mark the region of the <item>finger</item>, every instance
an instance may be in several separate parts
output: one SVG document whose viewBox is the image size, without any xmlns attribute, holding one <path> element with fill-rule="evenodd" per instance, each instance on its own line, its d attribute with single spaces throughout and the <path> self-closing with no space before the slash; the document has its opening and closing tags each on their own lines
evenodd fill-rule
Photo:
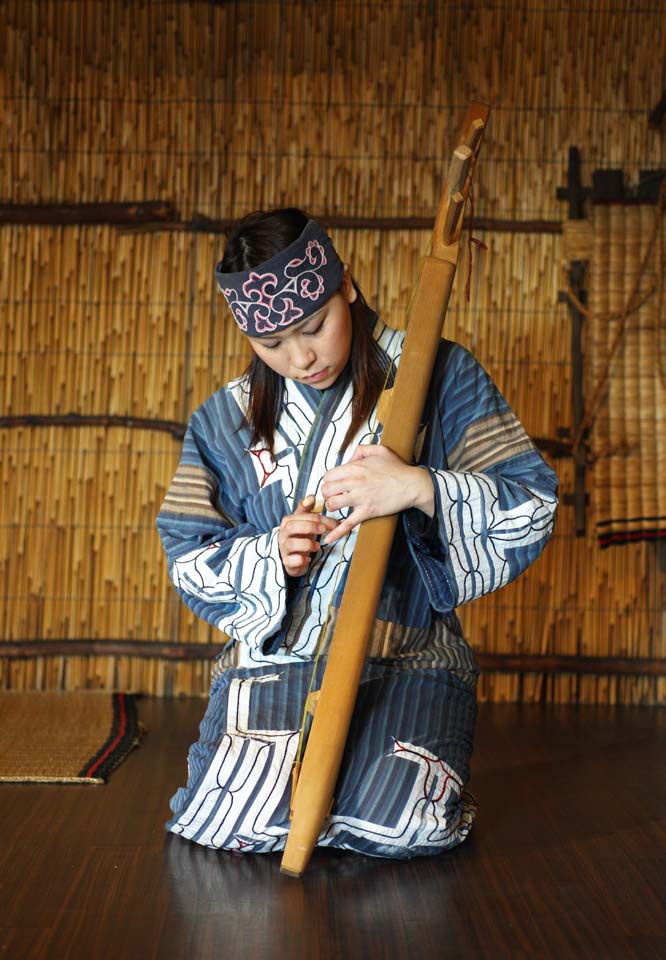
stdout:
<svg viewBox="0 0 666 960">
<path fill-rule="evenodd" d="M 322 483 L 321 490 L 327 509 L 330 509 L 329 504 L 330 497 L 338 496 L 347 493 L 352 489 L 360 484 L 364 482 L 363 468 L 357 468 L 350 471 L 338 474 L 334 476 Z"/>
<path fill-rule="evenodd" d="M 309 555 L 304 557 L 297 554 L 292 554 L 283 561 L 283 564 L 287 573 L 292 576 L 299 576 L 306 572 L 309 566 L 310 559 Z"/>
<path fill-rule="evenodd" d="M 298 504 L 295 511 L 296 514 L 309 513 L 313 511 L 316 504 L 316 498 L 312 495 L 306 495 Z"/>
<path fill-rule="evenodd" d="M 313 494 L 309 494 L 298 502 L 294 513 L 299 515 L 310 514 L 316 515 L 321 514 L 324 508 L 324 504 L 322 500 L 317 500 Z"/>
<path fill-rule="evenodd" d="M 344 491 L 343 493 L 335 494 L 337 495 L 327 497 L 326 502 L 327 510 L 332 511 L 340 510 L 351 507 L 355 507 L 357 503 L 351 491 Z"/>
<path fill-rule="evenodd" d="M 364 444 L 358 446 L 355 451 L 349 462 L 373 458 L 378 458 L 386 463 L 395 462 L 404 464 L 406 461 L 392 450 L 388 447 L 382 444 L 376 444 L 372 445 Z"/>
<path fill-rule="evenodd" d="M 365 518 L 360 511 L 354 511 L 343 521 L 339 524 L 337 528 L 322 539 L 322 544 L 328 546 L 340 540 L 353 530 L 356 526 L 362 522 Z"/>
<path fill-rule="evenodd" d="M 384 455 L 387 448 L 377 444 L 360 444 L 354 452 L 349 462 L 356 461 L 379 455 L 380 456 Z"/>
<path fill-rule="evenodd" d="M 324 515 L 320 517 L 320 526 L 325 528 L 320 532 L 324 533 L 336 528 L 339 522 L 339 520 L 333 517 Z"/>
<path fill-rule="evenodd" d="M 288 554 L 293 553 L 313 553 L 319 549 L 319 542 L 311 537 L 300 535 L 286 537 L 282 548 L 284 553 Z"/>
<path fill-rule="evenodd" d="M 322 544 L 326 546 L 329 546 L 337 542 L 342 539 L 353 529 L 353 525 L 348 525 L 346 521 L 338 526 L 335 531 L 331 532 L 323 539 Z"/>
<path fill-rule="evenodd" d="M 360 469 L 358 465 L 353 465 L 351 460 L 346 463 L 333 468 L 327 471 L 322 478 L 322 484 L 321 491 L 325 496 L 325 487 L 330 487 L 331 483 L 340 487 L 344 484 L 348 484 L 355 476 L 358 476 Z"/>
<path fill-rule="evenodd" d="M 334 528 L 337 524 L 336 519 L 331 517 L 323 517 L 319 515 L 313 516 L 295 514 L 290 517 L 284 519 L 280 528 L 283 538 L 299 534 L 303 534 L 310 537 L 324 533 Z"/>
</svg>

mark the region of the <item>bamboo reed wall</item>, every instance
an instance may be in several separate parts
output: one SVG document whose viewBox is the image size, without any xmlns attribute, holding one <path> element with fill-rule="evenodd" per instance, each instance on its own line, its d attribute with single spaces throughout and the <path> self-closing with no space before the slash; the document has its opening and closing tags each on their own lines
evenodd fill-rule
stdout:
<svg viewBox="0 0 666 960">
<path fill-rule="evenodd" d="M 666 167 L 663 132 L 648 130 L 647 114 L 662 94 L 666 22 L 664 3 L 460 2 L 325 0 L 310 2 L 95 2 L 91 0 L 7 0 L 0 9 L 0 202 L 36 204 L 160 200 L 174 204 L 181 219 L 235 217 L 256 208 L 296 202 L 317 216 L 433 216 L 446 163 L 467 102 L 477 96 L 493 109 L 473 194 L 476 216 L 515 220 L 565 219 L 568 211 L 555 192 L 566 180 L 568 146 L 580 147 L 586 183 L 594 168 L 614 166 L 635 181 L 639 169 Z M 25 226 L 0 223 L 2 417 L 78 413 L 185 421 L 192 410 L 247 362 L 247 350 L 214 290 L 212 271 L 223 245 L 221 236 L 189 230 L 123 230 L 107 226 Z M 0 643 L 35 640 L 207 643 L 213 656 L 220 638 L 185 609 L 168 583 L 153 520 L 177 460 L 180 444 L 169 433 L 144 427 L 38 425 L 0 427 L 0 575 L 3 586 Z M 571 507 L 562 505 L 557 532 L 540 562 L 513 585 L 461 611 L 469 640 L 479 652 L 642 657 L 666 657 L 666 595 L 663 548 L 645 542 L 600 552 L 593 534 L 575 539 Z M 554 439 L 571 424 L 569 316 L 556 295 L 565 285 L 563 242 L 559 234 L 483 232 L 486 252 L 474 250 L 469 302 L 464 295 L 469 253 L 463 255 L 446 333 L 468 347 L 483 361 L 532 435 Z M 1 687 L 113 687 L 165 694 L 206 693 L 210 664 L 102 654 L 0 659 Z M 364 229 L 331 231 L 369 299 L 388 322 L 401 327 L 427 231 Z M 666 677 L 488 672 L 481 679 L 482 699 L 666 703 Z M 564 494 L 573 489 L 573 463 L 555 461 Z"/>
</svg>

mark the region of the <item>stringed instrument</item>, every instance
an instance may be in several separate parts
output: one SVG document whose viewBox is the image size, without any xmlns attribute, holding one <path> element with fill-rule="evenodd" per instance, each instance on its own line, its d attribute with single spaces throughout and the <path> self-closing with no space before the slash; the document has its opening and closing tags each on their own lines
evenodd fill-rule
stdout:
<svg viewBox="0 0 666 960">
<path fill-rule="evenodd" d="M 332 807 L 334 793 L 394 535 L 398 514 L 370 519 L 361 523 L 331 643 L 321 689 L 309 694 L 307 708 L 314 718 L 292 798 L 291 825 L 281 863 L 281 872 L 298 877 L 305 871 L 323 824 Z M 383 427 L 381 442 L 408 463 L 412 462 L 414 447 L 438 348 L 457 265 L 465 204 L 471 187 L 472 177 L 490 111 L 486 104 L 472 103 L 466 113 L 459 142 L 453 153 L 436 218 L 430 250 L 424 258 L 410 310 L 406 336 L 393 387 L 383 393 L 377 416 Z"/>
</svg>

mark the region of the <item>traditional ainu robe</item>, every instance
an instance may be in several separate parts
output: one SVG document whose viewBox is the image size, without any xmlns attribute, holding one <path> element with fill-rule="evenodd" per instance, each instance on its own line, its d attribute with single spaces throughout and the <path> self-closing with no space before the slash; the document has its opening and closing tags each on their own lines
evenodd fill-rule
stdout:
<svg viewBox="0 0 666 960">
<path fill-rule="evenodd" d="M 480 364 L 461 346 L 442 340 L 415 451 L 415 461 L 432 474 L 436 508 L 432 520 L 416 509 L 404 511 L 397 529 L 332 811 L 318 843 L 394 858 L 434 853 L 463 841 L 473 823 L 476 804 L 466 790 L 476 714 L 476 665 L 454 611 L 456 607 L 510 582 L 539 555 L 553 529 L 557 501 L 557 480 Z M 242 377 L 214 394 L 191 416 L 179 465 L 157 520 L 173 582 L 187 606 L 230 638 L 215 664 L 208 708 L 201 724 L 200 739 L 190 748 L 188 784 L 174 795 L 168 830 L 208 846 L 259 852 L 282 849 L 288 828 L 290 778 L 317 646 L 326 623 L 314 689 L 318 687 L 357 532 L 315 554 L 306 576 L 286 577 L 278 549 L 278 524 L 307 493 L 319 497 L 324 472 L 350 458 L 358 443 L 378 443 L 382 432 L 374 413 L 342 455 L 339 451 L 351 419 L 351 386 L 338 385 L 324 391 L 286 380 L 273 453 L 249 446 L 249 430 L 243 419 L 248 387 Z M 377 322 L 374 334 L 385 353 L 389 377 L 399 364 L 404 335 Z"/>
</svg>

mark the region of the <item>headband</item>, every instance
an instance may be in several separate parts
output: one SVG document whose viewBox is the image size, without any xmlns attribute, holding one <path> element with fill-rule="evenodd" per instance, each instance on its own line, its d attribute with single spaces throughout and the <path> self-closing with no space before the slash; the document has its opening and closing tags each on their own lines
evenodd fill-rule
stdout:
<svg viewBox="0 0 666 960">
<path fill-rule="evenodd" d="M 250 337 L 266 335 L 302 320 L 321 308 L 339 289 L 343 277 L 344 267 L 326 231 L 315 221 L 309 220 L 299 237 L 287 247 L 263 263 L 246 271 L 225 274 L 216 268 L 215 277 L 240 329 Z"/>
</svg>

